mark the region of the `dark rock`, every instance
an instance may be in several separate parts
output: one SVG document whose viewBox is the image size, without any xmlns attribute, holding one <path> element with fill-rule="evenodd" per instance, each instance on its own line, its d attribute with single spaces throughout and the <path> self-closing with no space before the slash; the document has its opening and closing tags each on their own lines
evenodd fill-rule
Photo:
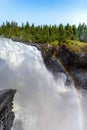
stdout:
<svg viewBox="0 0 87 130">
<path fill-rule="evenodd" d="M 83 50 L 83 54 L 76 53 L 71 51 L 64 46 L 54 47 L 50 46 L 50 47 L 45 46 L 48 48 L 44 50 L 48 50 L 47 52 L 45 51 L 46 52 L 42 51 L 45 49 L 43 49 L 44 47 L 41 48 L 43 58 L 46 66 L 54 75 L 58 72 L 62 72 L 71 77 L 71 79 L 74 83 L 77 88 L 82 88 L 87 89 L 87 55 Z M 86 47 L 85 51 L 87 49 Z M 63 69 L 60 68 L 62 67 Z M 54 61 L 53 59 L 54 57 Z"/>
<path fill-rule="evenodd" d="M 13 101 L 14 95 L 16 92 L 16 90 L 8 89 L 9 90 L 4 90 L 0 91 L 0 130 L 11 130 L 12 124 L 13 126 L 13 122 L 15 115 L 14 117 L 14 112 L 12 112 L 13 106 Z"/>
</svg>

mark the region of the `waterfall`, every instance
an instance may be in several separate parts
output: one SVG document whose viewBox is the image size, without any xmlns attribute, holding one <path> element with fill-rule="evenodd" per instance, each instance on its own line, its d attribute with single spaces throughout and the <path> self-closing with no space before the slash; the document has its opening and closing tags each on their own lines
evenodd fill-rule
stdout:
<svg viewBox="0 0 87 130">
<path fill-rule="evenodd" d="M 79 107 L 78 102 L 78 98 L 74 90 L 74 85 L 68 86 L 65 84 L 67 76 L 63 73 L 59 73 L 57 74 L 57 78 L 55 79 L 51 72 L 49 72 L 45 66 L 41 53 L 36 47 L 23 44 L 24 43 L 14 42 L 10 39 L 0 38 L 0 90 L 4 89 L 11 88 L 17 89 L 17 93 L 15 97 L 14 103 L 14 107 L 13 111 L 15 112 L 15 118 L 12 130 L 82 130 L 79 118 L 82 118 L 81 122 L 83 119 L 78 108 Z M 85 106 L 86 97 L 86 93 L 85 98 L 82 90 L 81 92 L 79 92 L 81 97 L 83 106 Z M 84 109 L 84 113 L 86 113 L 86 109 Z M 83 130 L 86 130 L 87 126 L 86 128 L 85 126 Z"/>
</svg>

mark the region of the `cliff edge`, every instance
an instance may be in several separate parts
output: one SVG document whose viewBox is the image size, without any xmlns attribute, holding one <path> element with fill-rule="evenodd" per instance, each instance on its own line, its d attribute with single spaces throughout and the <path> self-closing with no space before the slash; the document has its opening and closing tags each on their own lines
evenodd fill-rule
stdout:
<svg viewBox="0 0 87 130">
<path fill-rule="evenodd" d="M 82 46 L 81 44 L 79 48 L 76 44 L 76 51 L 74 48 L 75 45 L 74 44 L 72 48 L 69 48 L 69 47 L 64 45 L 60 46 L 44 45 L 39 45 L 42 47 L 40 47 L 44 61 L 46 66 L 54 75 L 58 72 L 64 72 L 64 70 L 65 68 L 66 73 L 68 73 L 71 78 L 72 76 L 72 79 L 76 87 L 79 88 L 87 89 L 87 44 L 83 44 Z M 64 69 L 61 69 L 60 65 L 59 64 L 61 64 L 61 65 Z M 71 47 L 71 45 L 69 46 Z"/>
</svg>

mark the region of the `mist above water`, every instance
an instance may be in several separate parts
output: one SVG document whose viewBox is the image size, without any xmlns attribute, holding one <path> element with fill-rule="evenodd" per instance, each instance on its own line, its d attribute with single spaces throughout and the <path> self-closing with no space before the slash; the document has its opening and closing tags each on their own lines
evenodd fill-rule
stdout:
<svg viewBox="0 0 87 130">
<path fill-rule="evenodd" d="M 82 118 L 79 113 L 78 104 L 78 98 L 75 92 L 74 87 L 73 85 L 69 87 L 65 85 L 66 79 L 66 75 L 62 73 L 57 73 L 58 76 L 55 81 L 55 79 L 53 75 L 47 70 L 45 66 L 40 52 L 36 47 L 24 45 L 24 44 L 16 42 L 12 42 L 14 41 L 8 39 L 0 38 L 0 90 L 4 89 L 9 88 L 17 89 L 17 92 L 15 96 L 14 105 L 15 119 L 14 124 L 12 130 L 82 130 L 82 128 L 80 128 L 80 123 L 79 118 Z M 87 96 L 83 94 L 87 92 L 81 92 L 80 94 L 82 103 L 84 108 L 85 108 L 86 104 L 85 103 Z M 83 130 L 86 130 L 86 121 L 84 122 L 85 126 Z M 86 109 L 84 109 L 84 113 L 86 114 Z"/>
</svg>

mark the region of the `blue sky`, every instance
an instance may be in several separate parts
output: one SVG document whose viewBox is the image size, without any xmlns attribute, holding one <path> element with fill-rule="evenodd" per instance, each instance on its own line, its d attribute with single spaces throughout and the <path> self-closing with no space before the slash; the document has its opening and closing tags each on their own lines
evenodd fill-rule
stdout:
<svg viewBox="0 0 87 130">
<path fill-rule="evenodd" d="M 83 22 L 87 24 L 87 0 L 0 0 L 0 24 L 2 24 L 2 22 L 9 21 L 17 21 L 20 26 L 22 22 L 25 23 L 27 22 L 25 21 L 29 21 L 30 24 L 35 23 L 35 25 L 46 24 L 57 24 L 63 23 L 64 25 L 68 23 L 73 24 L 79 25 L 77 24 L 82 23 L 84 23 Z"/>
</svg>

